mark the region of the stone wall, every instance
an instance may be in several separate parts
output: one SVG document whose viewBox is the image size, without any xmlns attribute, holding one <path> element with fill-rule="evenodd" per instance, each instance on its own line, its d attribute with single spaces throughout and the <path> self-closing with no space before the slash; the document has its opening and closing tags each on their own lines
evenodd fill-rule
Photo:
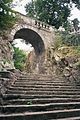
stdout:
<svg viewBox="0 0 80 120">
<path fill-rule="evenodd" d="M 2 35 L 0 31 L 0 71 L 6 69 L 4 70 L 9 69 L 13 69 L 14 68 L 13 59 L 13 49 L 11 44 L 8 38 L 8 34 L 6 30 L 4 33 L 3 31 Z"/>
</svg>

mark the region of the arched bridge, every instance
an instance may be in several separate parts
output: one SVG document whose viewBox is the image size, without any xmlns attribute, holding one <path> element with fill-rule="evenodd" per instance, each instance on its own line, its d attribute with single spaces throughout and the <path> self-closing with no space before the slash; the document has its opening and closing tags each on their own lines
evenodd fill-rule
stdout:
<svg viewBox="0 0 80 120">
<path fill-rule="evenodd" d="M 41 63 L 42 65 L 45 60 L 45 54 L 48 47 L 51 46 L 52 42 L 53 43 L 55 35 L 54 36 L 54 31 L 53 27 L 47 24 L 37 20 L 33 19 L 22 14 L 17 12 L 16 15 L 18 17 L 18 21 L 16 23 L 13 27 L 10 34 L 10 40 L 16 39 L 21 38 L 19 39 L 24 39 L 26 43 L 30 43 L 34 48 L 37 60 L 36 60 L 38 65 L 39 62 L 41 64 L 37 66 L 42 66 Z"/>
</svg>

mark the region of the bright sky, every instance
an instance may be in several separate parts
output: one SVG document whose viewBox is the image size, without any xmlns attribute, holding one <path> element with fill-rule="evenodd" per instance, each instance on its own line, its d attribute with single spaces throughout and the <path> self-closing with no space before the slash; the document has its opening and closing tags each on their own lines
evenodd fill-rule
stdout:
<svg viewBox="0 0 80 120">
<path fill-rule="evenodd" d="M 14 45 L 15 43 L 15 47 L 19 47 L 21 49 L 25 51 L 32 51 L 33 49 L 32 45 L 30 44 L 26 45 L 24 40 L 20 39 L 15 39 L 13 43 Z"/>
<path fill-rule="evenodd" d="M 18 5 L 16 6 L 15 6 L 14 10 L 15 10 L 23 14 L 26 14 L 24 6 L 29 2 L 32 0 L 14 0 L 14 2 L 13 3 Z"/>
<path fill-rule="evenodd" d="M 80 20 L 80 10 L 79 10 L 76 8 L 75 8 L 71 11 L 71 15 L 70 19 L 73 20 L 74 18 L 78 18 L 79 22 Z"/>
</svg>

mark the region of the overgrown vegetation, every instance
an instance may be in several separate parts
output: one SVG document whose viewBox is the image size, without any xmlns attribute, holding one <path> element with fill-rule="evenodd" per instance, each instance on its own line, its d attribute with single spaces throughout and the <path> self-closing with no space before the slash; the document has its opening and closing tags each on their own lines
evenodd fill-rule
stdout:
<svg viewBox="0 0 80 120">
<path fill-rule="evenodd" d="M 11 28 L 14 24 L 16 20 L 15 16 L 12 14 L 16 13 L 10 8 L 10 4 L 11 4 L 13 0 L 1 0 L 0 3 L 0 30 Z"/>
<path fill-rule="evenodd" d="M 14 47 L 14 64 L 15 68 L 21 70 L 22 72 L 25 68 L 25 64 L 27 59 L 27 55 L 24 51 L 19 49 L 19 48 Z"/>
<path fill-rule="evenodd" d="M 60 52 L 60 54 L 62 54 L 66 57 L 67 56 L 69 56 L 78 55 L 76 56 L 80 55 L 80 34 L 76 33 L 72 33 L 72 34 L 67 32 L 67 31 L 58 32 L 57 30 L 56 35 L 56 39 L 54 44 L 55 50 L 59 50 L 56 52 Z"/>
<path fill-rule="evenodd" d="M 80 34 L 76 33 L 71 33 L 73 34 L 69 33 L 68 33 L 65 31 L 60 33 L 62 37 L 62 41 L 64 45 L 65 44 L 69 46 L 76 46 L 80 45 Z"/>
</svg>

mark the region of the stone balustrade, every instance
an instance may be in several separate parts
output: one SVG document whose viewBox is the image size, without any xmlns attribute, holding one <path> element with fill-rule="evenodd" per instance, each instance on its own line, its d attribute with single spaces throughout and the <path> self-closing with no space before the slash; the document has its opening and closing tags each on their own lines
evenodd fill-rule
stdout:
<svg viewBox="0 0 80 120">
<path fill-rule="evenodd" d="M 31 18 L 18 12 L 17 12 L 13 14 L 16 14 L 14 15 L 20 17 L 26 21 L 26 23 L 30 25 L 38 28 L 38 29 L 42 29 L 50 31 L 50 28 L 51 26 L 45 23 L 40 21 L 33 18 Z"/>
<path fill-rule="evenodd" d="M 37 20 L 35 20 L 35 25 L 38 27 L 40 28 L 38 29 L 43 28 L 48 29 L 49 31 L 50 26 L 44 23 Z"/>
<path fill-rule="evenodd" d="M 18 12 L 12 10 L 10 11 L 4 10 L 1 8 L 0 11 L 1 13 L 3 11 L 5 15 L 6 14 L 11 15 L 14 17 L 19 16 L 26 17 L 26 22 L 28 18 L 30 21 L 30 18 L 32 22 L 30 23 L 32 23 L 31 26 L 32 24 L 35 25 L 37 28 L 38 26 L 38 30 L 39 29 L 43 28 L 42 29 L 50 30 L 50 25 L 47 24 L 38 20 L 36 20 L 33 18 L 31 18 Z"/>
</svg>

